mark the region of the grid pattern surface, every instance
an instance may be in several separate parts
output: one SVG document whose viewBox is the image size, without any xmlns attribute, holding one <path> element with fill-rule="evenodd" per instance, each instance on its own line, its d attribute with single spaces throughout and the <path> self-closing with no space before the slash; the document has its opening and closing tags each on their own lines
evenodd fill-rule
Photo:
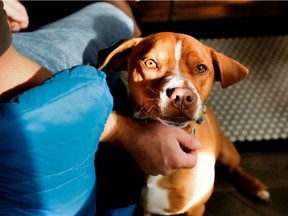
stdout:
<svg viewBox="0 0 288 216">
<path fill-rule="evenodd" d="M 226 55 L 238 61 L 250 69 L 250 75 L 243 81 L 225 89 L 221 89 L 220 83 L 215 84 L 209 97 L 206 101 L 214 110 L 225 133 L 232 141 L 255 141 L 275 139 L 288 139 L 288 36 L 269 36 L 265 37 L 224 38 L 214 39 L 206 39 L 200 40 L 205 44 Z"/>
</svg>

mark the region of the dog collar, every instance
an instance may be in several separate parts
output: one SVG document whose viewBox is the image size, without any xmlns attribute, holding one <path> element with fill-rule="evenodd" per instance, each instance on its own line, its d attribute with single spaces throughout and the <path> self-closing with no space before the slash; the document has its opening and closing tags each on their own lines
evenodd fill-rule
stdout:
<svg viewBox="0 0 288 216">
<path fill-rule="evenodd" d="M 201 124 L 203 123 L 205 119 L 205 115 L 207 111 L 207 109 L 206 105 L 203 105 L 202 108 L 202 113 L 200 117 L 198 117 L 200 118 L 196 120 L 196 123 L 200 125 Z M 194 126 L 192 130 L 192 136 L 195 136 L 196 132 L 196 126 Z"/>
<path fill-rule="evenodd" d="M 198 118 L 200 119 L 196 120 L 197 125 L 198 124 L 202 124 L 204 122 L 205 118 L 205 116 L 207 109 L 206 105 L 203 105 L 202 108 L 202 115 Z"/>
</svg>

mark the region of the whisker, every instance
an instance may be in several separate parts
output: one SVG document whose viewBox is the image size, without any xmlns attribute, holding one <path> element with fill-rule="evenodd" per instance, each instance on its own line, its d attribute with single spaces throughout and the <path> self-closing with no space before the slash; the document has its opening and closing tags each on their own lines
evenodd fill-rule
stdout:
<svg viewBox="0 0 288 216">
<path fill-rule="evenodd" d="M 137 113 L 138 114 L 134 114 L 135 119 L 136 118 L 139 118 L 140 115 L 147 106 L 148 106 L 150 105 L 146 105 L 142 107 L 141 108 Z M 150 111 L 156 107 L 156 105 L 152 105 L 146 112 L 145 110 L 146 118 L 146 119 L 150 117 L 148 115 Z"/>
<path fill-rule="evenodd" d="M 146 109 L 144 108 L 148 106 L 149 105 L 144 105 L 146 106 L 141 107 L 139 111 L 138 110 L 137 114 L 134 114 L 134 117 L 137 118 L 138 118 L 141 113 L 143 110 L 144 109 Z"/>
<path fill-rule="evenodd" d="M 147 109 L 147 113 L 148 113 L 157 106 L 155 105 L 154 105 L 150 107 L 148 111 Z"/>
<path fill-rule="evenodd" d="M 150 101 L 157 100 L 157 98 L 149 98 L 145 99 L 145 101 Z"/>
<path fill-rule="evenodd" d="M 145 88 L 153 92 L 154 93 L 156 93 L 156 91 L 149 87 L 147 87 Z"/>
<path fill-rule="evenodd" d="M 152 105 L 146 112 L 146 119 L 150 118 L 149 117 L 148 115 L 150 111 L 156 107 L 156 105 Z"/>
</svg>

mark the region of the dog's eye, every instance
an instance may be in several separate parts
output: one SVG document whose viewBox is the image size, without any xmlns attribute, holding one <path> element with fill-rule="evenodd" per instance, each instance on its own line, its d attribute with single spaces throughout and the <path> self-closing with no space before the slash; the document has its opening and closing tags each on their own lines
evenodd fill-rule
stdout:
<svg viewBox="0 0 288 216">
<path fill-rule="evenodd" d="M 203 74 L 207 72 L 207 67 L 205 65 L 201 64 L 196 67 L 196 72 L 200 74 Z"/>
<path fill-rule="evenodd" d="M 157 67 L 157 65 L 155 61 L 151 59 L 149 59 L 144 62 L 147 68 L 150 69 L 156 69 Z"/>
</svg>

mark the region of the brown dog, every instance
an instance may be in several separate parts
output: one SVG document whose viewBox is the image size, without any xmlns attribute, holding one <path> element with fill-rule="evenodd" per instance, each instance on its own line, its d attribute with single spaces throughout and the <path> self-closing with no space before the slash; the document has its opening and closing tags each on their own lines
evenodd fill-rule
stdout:
<svg viewBox="0 0 288 216">
<path fill-rule="evenodd" d="M 167 32 L 150 35 L 145 38 L 138 38 L 125 41 L 111 52 L 99 69 L 106 66 L 113 71 L 128 70 L 128 82 L 134 117 L 140 119 L 151 119 L 159 121 L 164 124 L 182 128 L 200 141 L 202 146 L 198 151 L 198 158 L 197 165 L 192 169 L 181 169 L 167 176 L 148 176 L 147 184 L 142 191 L 141 203 L 147 215 L 151 214 L 172 215 L 184 213 L 188 215 L 198 216 L 203 215 L 206 202 L 209 198 L 213 190 L 215 167 L 216 161 L 228 167 L 231 174 L 235 175 L 237 180 L 246 191 L 263 200 L 268 200 L 270 196 L 265 185 L 256 178 L 246 173 L 240 166 L 240 156 L 232 143 L 222 133 L 215 117 L 210 108 L 205 109 L 203 104 L 210 92 L 214 81 L 220 81 L 223 88 L 227 87 L 245 78 L 248 73 L 248 69 L 236 61 L 204 45 L 192 37 L 187 35 Z M 202 124 L 197 124 L 203 122 L 203 116 L 205 120 Z"/>
</svg>

